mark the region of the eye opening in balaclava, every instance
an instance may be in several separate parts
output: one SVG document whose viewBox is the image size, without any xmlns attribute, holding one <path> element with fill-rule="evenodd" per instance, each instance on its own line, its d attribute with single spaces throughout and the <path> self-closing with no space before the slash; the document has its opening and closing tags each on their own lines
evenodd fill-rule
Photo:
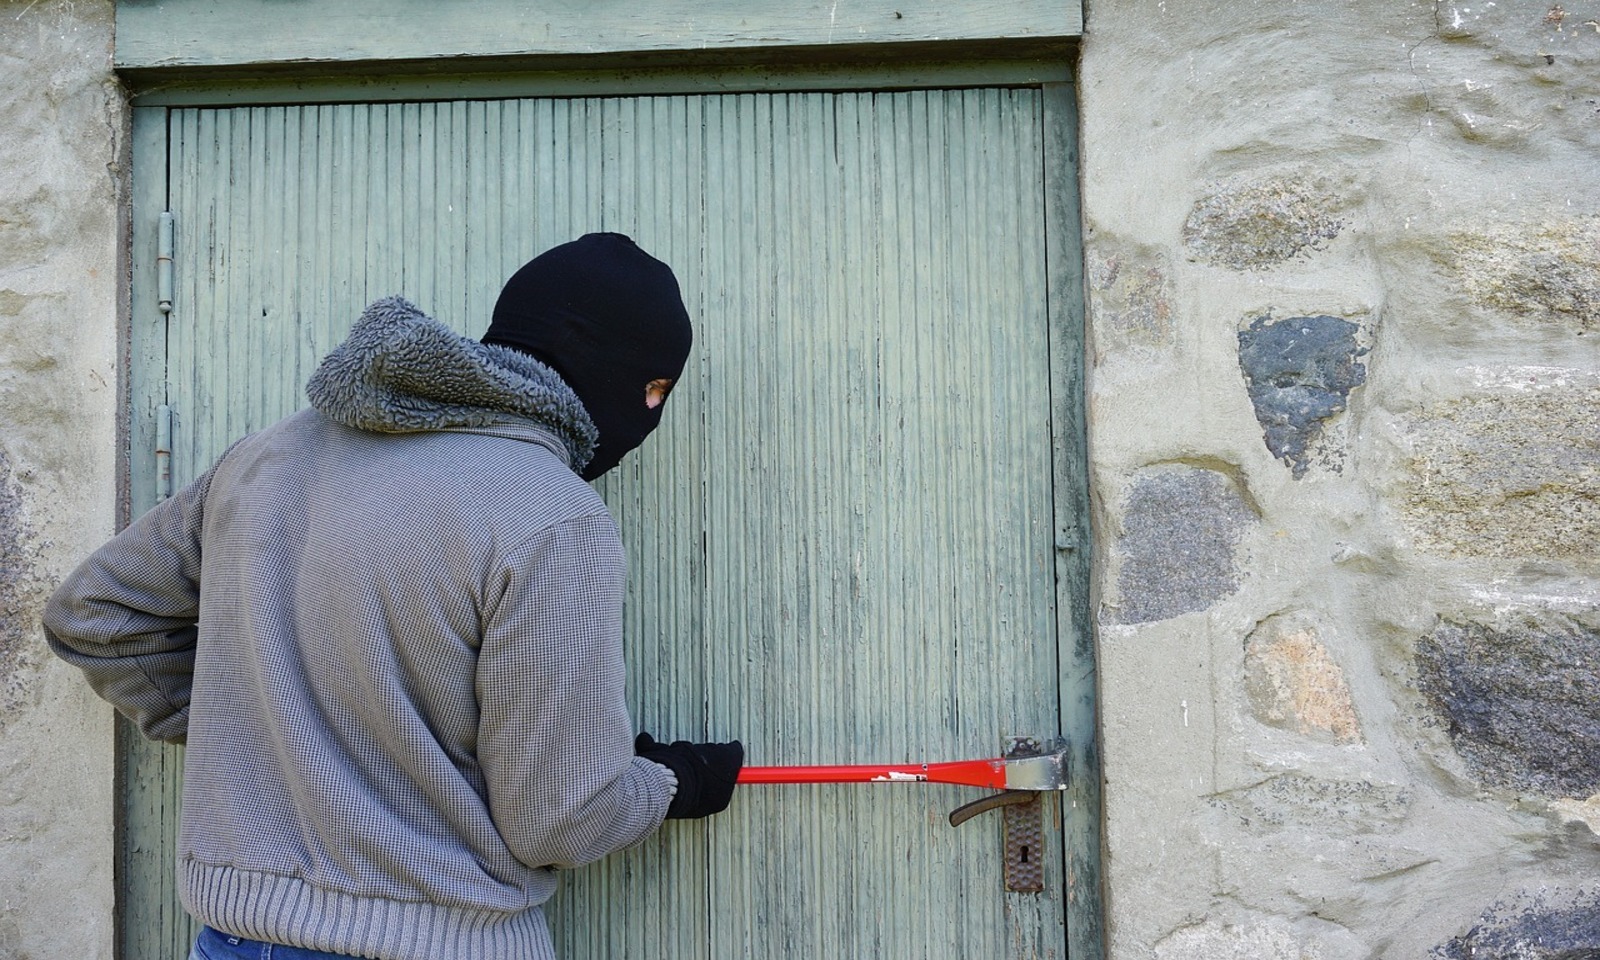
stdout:
<svg viewBox="0 0 1600 960">
<path fill-rule="evenodd" d="M 620 233 L 593 233 L 549 250 L 525 264 L 508 280 L 499 297 L 483 341 L 524 351 L 554 369 L 579 397 L 600 434 L 594 458 L 580 473 L 590 481 L 613 467 L 659 425 L 664 405 L 646 405 L 646 386 L 657 380 L 679 380 L 693 339 L 690 320 L 672 270 Z"/>
</svg>

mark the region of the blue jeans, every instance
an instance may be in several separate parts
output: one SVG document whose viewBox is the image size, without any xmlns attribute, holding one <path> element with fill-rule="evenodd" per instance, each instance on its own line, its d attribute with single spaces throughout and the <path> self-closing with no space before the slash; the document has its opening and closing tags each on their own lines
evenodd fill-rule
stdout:
<svg viewBox="0 0 1600 960">
<path fill-rule="evenodd" d="M 189 960 L 351 960 L 347 955 L 273 944 L 247 939 L 220 932 L 206 925 L 201 931 L 189 956 Z"/>
</svg>

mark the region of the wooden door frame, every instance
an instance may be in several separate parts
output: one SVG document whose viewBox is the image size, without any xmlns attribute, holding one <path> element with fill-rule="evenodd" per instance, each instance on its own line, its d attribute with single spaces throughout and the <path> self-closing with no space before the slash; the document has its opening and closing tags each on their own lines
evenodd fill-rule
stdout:
<svg viewBox="0 0 1600 960">
<path fill-rule="evenodd" d="M 125 526 L 133 509 L 155 502 L 155 410 L 165 393 L 166 321 L 155 299 L 159 214 L 168 204 L 169 114 L 174 107 L 434 100 L 831 90 L 892 90 L 992 86 L 1035 86 L 1043 91 L 1048 323 L 1051 358 L 1051 412 L 1056 554 L 1058 682 L 1061 730 L 1086 729 L 1092 736 L 1072 745 L 1073 788 L 1061 795 L 1066 941 L 1073 960 L 1099 960 L 1105 955 L 1102 810 L 1094 630 L 1090 612 L 1091 547 L 1084 379 L 1085 291 L 1078 169 L 1077 104 L 1070 56 L 1029 56 L 898 63 L 698 67 L 658 66 L 629 72 L 528 70 L 489 77 L 482 75 L 298 79 L 281 77 L 143 84 L 132 100 L 131 284 L 124 344 L 129 368 L 123 401 L 129 445 L 121 484 Z M 125 742 L 138 734 L 119 721 L 117 756 L 117 943 L 124 927 L 121 867 L 128 826 L 124 810 L 128 789 Z"/>
</svg>

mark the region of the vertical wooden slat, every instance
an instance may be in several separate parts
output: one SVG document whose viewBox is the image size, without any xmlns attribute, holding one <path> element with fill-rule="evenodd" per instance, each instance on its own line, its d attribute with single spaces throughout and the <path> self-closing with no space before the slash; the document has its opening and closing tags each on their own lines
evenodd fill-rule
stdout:
<svg viewBox="0 0 1600 960">
<path fill-rule="evenodd" d="M 288 122 L 295 127 L 300 149 L 287 160 L 300 187 L 297 204 L 286 227 L 284 257 L 294 265 L 288 280 L 294 299 L 286 314 L 279 343 L 284 361 L 294 372 L 287 378 L 291 383 L 302 384 L 314 367 L 314 340 L 305 334 L 311 317 L 327 314 L 331 278 L 330 261 L 334 255 L 326 246 L 323 225 L 335 202 L 330 190 L 333 170 L 330 160 L 331 138 L 328 122 L 335 108 L 316 106 L 293 111 Z M 284 401 L 292 411 L 303 403 L 303 390 L 285 394 Z"/>
<path fill-rule="evenodd" d="M 1056 519 L 1080 508 L 1052 488 L 1083 481 L 1061 464 L 1082 426 L 1061 391 L 1081 388 L 1058 368 L 1075 360 L 1071 341 L 1050 338 L 1052 302 L 1078 294 L 1058 266 L 1073 254 L 1045 168 L 1071 134 L 1039 89 L 810 93 L 175 111 L 173 154 L 191 321 L 173 341 L 174 391 L 189 441 L 178 477 L 193 477 L 232 439 L 301 405 L 303 379 L 371 298 L 400 292 L 463 333 L 481 334 L 500 282 L 533 253 L 593 229 L 624 231 L 676 268 L 697 325 L 695 349 L 660 432 L 598 485 L 622 527 L 631 569 L 626 617 L 631 697 L 641 726 L 667 738 L 744 738 L 754 763 L 868 762 L 990 754 L 1004 733 L 1054 733 L 1057 722 L 1082 722 L 1057 696 L 1056 622 L 1083 623 L 1056 607 L 1078 596 L 1057 591 Z M 724 817 L 670 825 L 636 849 L 570 874 L 549 910 L 561 957 L 1060 956 L 1063 898 L 1003 894 L 998 817 L 951 830 L 943 815 L 974 795 L 957 787 L 748 787 Z"/>
<path fill-rule="evenodd" d="M 1101 960 L 1107 953 L 1102 897 L 1102 787 L 1098 733 L 1097 666 L 1089 592 L 1092 537 L 1089 522 L 1087 433 L 1084 376 L 1084 295 L 1081 221 L 1076 174 L 1078 163 L 1076 99 L 1071 85 L 1055 83 L 1044 86 L 1045 209 L 1047 218 L 1051 321 L 1053 466 L 1056 509 L 1057 599 L 1062 727 L 1073 738 L 1073 789 L 1064 795 L 1067 943 L 1073 960 Z"/>
<path fill-rule="evenodd" d="M 557 138 L 557 110 L 565 110 L 565 101 L 525 101 L 517 102 L 514 110 L 508 110 L 509 119 L 516 125 L 519 154 L 516 201 L 507 203 L 508 210 L 525 211 L 528 222 L 508 246 L 514 255 L 503 262 L 503 275 L 508 276 L 520 265 L 545 248 L 547 239 L 555 235 L 558 221 L 564 226 L 565 219 L 557 214 L 557 197 L 567 193 L 557 181 L 554 160 Z"/>
<path fill-rule="evenodd" d="M 131 723 L 117 722 L 119 815 L 116 871 L 118 949 L 124 956 L 170 955 L 187 928 L 187 920 L 174 899 L 172 851 L 177 819 L 175 780 L 177 750 L 143 740 Z M 155 292 L 157 229 L 161 212 L 168 209 L 168 111 L 159 107 L 134 110 L 132 151 L 136 174 L 132 198 L 132 269 L 134 278 L 130 316 L 129 438 L 131 447 L 128 465 L 129 511 L 135 517 L 155 504 L 155 424 L 157 408 L 167 402 L 167 316 L 158 311 Z M 177 258 L 185 259 L 191 250 L 182 236 L 176 239 Z M 190 279 L 180 270 L 174 278 L 179 285 Z"/>
</svg>

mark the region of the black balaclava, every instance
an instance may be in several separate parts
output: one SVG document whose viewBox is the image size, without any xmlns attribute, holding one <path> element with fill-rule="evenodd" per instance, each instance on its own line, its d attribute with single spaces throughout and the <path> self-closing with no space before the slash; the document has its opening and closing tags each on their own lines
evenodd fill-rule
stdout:
<svg viewBox="0 0 1600 960">
<path fill-rule="evenodd" d="M 597 232 L 548 250 L 521 267 L 504 286 L 482 342 L 516 348 L 553 368 L 579 397 L 599 432 L 594 458 L 580 474 L 591 481 L 614 466 L 658 425 L 665 405 L 646 406 L 646 386 L 657 379 L 678 380 L 686 363 L 692 339 L 690 320 L 672 269 L 639 248 L 628 236 Z"/>
</svg>

